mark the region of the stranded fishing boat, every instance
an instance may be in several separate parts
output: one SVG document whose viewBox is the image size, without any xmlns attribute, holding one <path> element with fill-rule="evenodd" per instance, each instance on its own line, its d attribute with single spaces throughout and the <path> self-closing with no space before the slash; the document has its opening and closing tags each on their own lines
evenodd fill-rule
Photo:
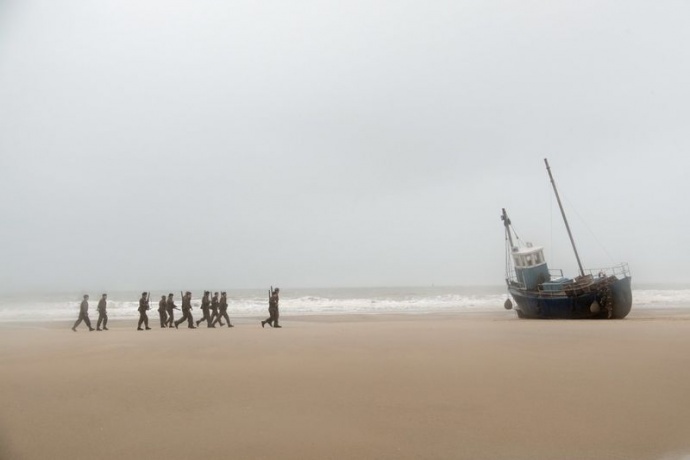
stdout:
<svg viewBox="0 0 690 460">
<path fill-rule="evenodd" d="M 632 305 L 631 280 L 628 265 L 624 264 L 609 268 L 590 270 L 583 269 L 567 219 L 547 160 L 544 159 L 546 166 L 579 267 L 579 276 L 572 278 L 564 277 L 562 270 L 550 270 L 544 258 L 542 247 L 536 247 L 528 243 L 521 245 L 505 209 L 501 212 L 505 228 L 507 252 L 506 261 L 506 279 L 508 290 L 516 304 L 515 309 L 519 318 L 556 319 L 583 319 L 587 318 L 606 319 L 621 319 L 628 315 Z M 507 310 L 513 308 L 511 300 L 507 299 L 504 306 Z"/>
</svg>

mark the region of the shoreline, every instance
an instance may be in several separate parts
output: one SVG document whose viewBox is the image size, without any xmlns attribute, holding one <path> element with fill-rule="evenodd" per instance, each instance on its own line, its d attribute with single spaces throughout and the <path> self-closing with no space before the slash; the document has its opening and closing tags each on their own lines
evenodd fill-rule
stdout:
<svg viewBox="0 0 690 460">
<path fill-rule="evenodd" d="M 600 322 L 609 320 L 603 319 L 562 320 L 558 319 L 518 319 L 514 311 L 497 310 L 493 311 L 482 310 L 411 312 L 388 311 L 384 312 L 354 312 L 350 313 L 336 312 L 331 313 L 317 312 L 306 314 L 302 312 L 294 314 L 281 311 L 281 323 L 286 321 L 303 322 L 345 322 L 401 320 L 406 319 L 412 321 L 441 320 L 451 318 L 480 318 L 501 321 L 518 320 L 522 322 L 526 321 L 565 322 Z M 617 321 L 659 320 L 672 319 L 690 319 L 690 307 L 633 307 L 631 313 L 622 320 L 612 320 Z M 0 321 L 0 329 L 6 329 L 15 327 L 24 328 L 42 328 L 49 329 L 70 328 L 76 320 L 77 316 L 72 319 L 36 320 L 8 320 Z M 267 317 L 268 313 L 259 315 L 246 315 L 230 316 L 231 321 L 235 326 L 245 327 L 259 322 Z M 120 326 L 138 324 L 138 315 L 125 319 L 121 318 L 109 319 L 107 324 Z M 149 314 L 149 324 L 152 329 L 160 329 L 158 315 Z M 99 315 L 89 315 L 94 328 Z M 88 332 L 83 322 L 77 330 Z M 194 315 L 194 322 L 200 318 Z M 180 324 L 180 329 L 187 327 Z M 202 324 L 201 329 L 206 329 Z"/>
</svg>

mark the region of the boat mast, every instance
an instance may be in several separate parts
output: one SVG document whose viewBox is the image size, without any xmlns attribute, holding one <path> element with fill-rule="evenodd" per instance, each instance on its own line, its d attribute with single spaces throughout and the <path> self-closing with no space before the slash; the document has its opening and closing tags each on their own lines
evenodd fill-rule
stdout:
<svg viewBox="0 0 690 460">
<path fill-rule="evenodd" d="M 511 255 L 514 248 L 514 244 L 511 232 L 511 222 L 504 207 L 502 209 L 502 213 L 501 218 L 504 224 L 506 237 L 506 243 L 509 243 L 509 247 L 506 248 L 505 261 L 505 269 L 506 283 L 510 286 L 510 280 Z M 504 305 L 507 305 L 508 299 Z"/>
<path fill-rule="evenodd" d="M 582 264 L 573 238 L 572 233 L 567 220 L 560 198 L 556 185 L 551 172 L 549 164 L 546 158 L 544 160 L 557 200 L 567 231 L 576 257 L 580 272 L 580 276 L 585 276 Z"/>
<path fill-rule="evenodd" d="M 505 209 L 506 208 L 502 208 L 502 214 L 501 218 L 504 223 L 507 239 L 508 239 L 510 243 L 510 248 L 512 252 L 512 248 L 513 250 L 514 245 L 512 237 L 510 230 L 511 222 L 509 218 Z"/>
</svg>

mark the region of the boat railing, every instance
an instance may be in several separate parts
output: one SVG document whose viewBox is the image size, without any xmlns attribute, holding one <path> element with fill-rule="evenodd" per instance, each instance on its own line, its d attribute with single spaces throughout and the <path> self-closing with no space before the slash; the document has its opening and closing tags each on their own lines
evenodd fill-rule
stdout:
<svg viewBox="0 0 690 460">
<path fill-rule="evenodd" d="M 630 276 L 629 264 L 623 263 L 618 265 L 610 267 L 585 269 L 585 277 L 578 277 L 579 282 L 575 280 L 571 281 L 572 286 L 563 286 L 567 288 L 578 287 L 576 285 L 591 284 L 595 279 L 605 277 L 614 276 L 619 279 L 625 278 Z M 515 271 L 511 269 L 507 272 L 507 285 L 520 289 L 524 289 L 527 287 L 517 279 Z M 549 269 L 549 274 L 552 280 L 562 279 L 564 278 L 562 269 Z M 540 293 L 547 296 L 554 296 L 561 295 L 563 291 L 556 291 L 550 292 L 539 289 Z"/>
<path fill-rule="evenodd" d="M 614 276 L 619 279 L 624 278 L 630 277 L 630 272 L 628 263 L 622 263 L 612 267 L 597 268 L 585 269 L 585 273 L 590 275 L 594 277 L 605 277 Z"/>
<path fill-rule="evenodd" d="M 506 281 L 510 286 L 515 287 L 521 289 L 526 289 L 525 284 L 519 281 L 516 274 L 516 271 L 511 267 L 508 271 Z M 563 271 L 562 269 L 549 269 L 549 280 L 556 280 L 564 278 Z"/>
</svg>

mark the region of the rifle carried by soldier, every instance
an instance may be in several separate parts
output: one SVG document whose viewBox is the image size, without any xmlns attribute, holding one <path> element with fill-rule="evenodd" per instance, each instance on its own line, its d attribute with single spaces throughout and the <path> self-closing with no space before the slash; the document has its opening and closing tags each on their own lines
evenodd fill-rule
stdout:
<svg viewBox="0 0 690 460">
<path fill-rule="evenodd" d="M 283 327 L 278 324 L 279 315 L 278 306 L 278 299 L 277 295 L 279 291 L 278 287 L 274 290 L 272 286 L 268 292 L 269 294 L 269 317 L 265 320 L 261 321 L 262 328 L 267 324 L 272 327 L 278 328 Z"/>
</svg>

